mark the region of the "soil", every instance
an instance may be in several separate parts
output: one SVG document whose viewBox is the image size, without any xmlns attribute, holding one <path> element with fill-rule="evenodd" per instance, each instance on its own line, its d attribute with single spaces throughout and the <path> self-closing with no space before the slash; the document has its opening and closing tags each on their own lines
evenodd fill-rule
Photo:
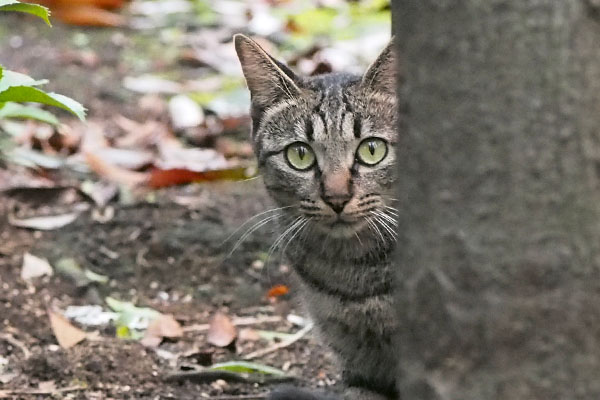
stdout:
<svg viewBox="0 0 600 400">
<path fill-rule="evenodd" d="M 140 202 L 114 201 L 102 208 L 91 206 L 72 223 L 60 229 L 42 232 L 15 227 L 9 223 L 9 214 L 37 214 L 71 206 L 61 197 L 71 189 L 35 190 L 0 193 L 0 358 L 8 361 L 7 365 L 0 364 L 0 398 L 41 399 L 49 397 L 71 399 L 188 399 L 211 398 L 263 398 L 270 385 L 237 383 L 220 380 L 202 383 L 164 381 L 166 375 L 222 361 L 236 360 L 249 352 L 270 345 L 263 340 L 238 341 L 232 346 L 221 348 L 209 344 L 203 331 L 187 330 L 182 338 L 164 341 L 157 348 L 145 347 L 137 341 L 119 339 L 111 326 L 99 328 L 97 334 L 68 349 L 59 347 L 50 325 L 47 310 L 52 307 L 63 311 L 69 305 L 105 304 L 104 299 L 109 296 L 171 314 L 184 328 L 207 323 L 217 311 L 232 317 L 239 316 L 282 315 L 284 322 L 261 324 L 253 328 L 295 333 L 299 328 L 284 320 L 288 314 L 303 314 L 292 298 L 295 292 L 270 301 L 265 294 L 276 284 L 289 284 L 290 271 L 277 253 L 261 269 L 261 264 L 275 238 L 269 229 L 256 231 L 230 256 L 235 240 L 225 241 L 244 221 L 271 206 L 258 179 L 245 182 L 192 185 L 154 192 Z M 10 38 L 0 44 L 0 62 L 16 70 L 51 80 L 48 89 L 69 95 L 89 106 L 90 120 L 104 121 L 109 132 L 112 116 L 121 114 L 138 121 L 145 120 L 136 107 L 136 100 L 120 86 L 123 76 L 136 71 L 127 64 L 127 58 L 139 51 L 138 44 L 152 39 L 131 37 L 128 31 L 94 30 L 85 32 L 101 62 L 92 66 L 85 64 L 85 50 L 72 50 L 73 42 L 83 31 L 55 24 L 54 29 L 34 29 L 20 17 L 2 18 L 0 37 Z M 330 355 L 310 333 L 296 343 L 255 360 L 263 364 L 283 369 L 287 374 L 298 378 L 298 384 L 319 387 L 334 385 L 339 379 Z M 20 277 L 23 255 L 28 252 L 53 262 L 71 256 L 81 265 L 110 278 L 107 284 L 80 285 L 61 273 L 27 282 Z M 68 186 L 76 180 L 63 176 L 56 181 Z M 90 203 L 76 191 L 76 202 Z M 158 54 L 143 54 L 159 64 Z M 8 43 L 19 43 L 18 48 L 9 47 Z M 57 392 L 51 388 L 75 390 Z M 90 333 L 94 328 L 81 327 Z"/>
<path fill-rule="evenodd" d="M 0 336 L 0 355 L 8 359 L 8 367 L 3 376 L 16 374 L 0 390 L 29 390 L 51 380 L 57 388 L 85 385 L 85 389 L 62 394 L 63 398 L 84 399 L 169 399 L 216 398 L 226 395 L 265 394 L 269 386 L 218 381 L 200 384 L 191 382 L 170 383 L 163 380 L 167 374 L 217 362 L 240 359 L 241 355 L 268 345 L 265 341 L 242 342 L 224 349 L 213 346 L 206 342 L 205 332 L 186 332 L 183 338 L 162 343 L 158 348 L 148 348 L 139 343 L 116 338 L 114 328 L 103 327 L 95 340 L 87 340 L 67 350 L 59 347 L 50 326 L 47 311 L 49 307 L 63 309 L 69 305 L 102 304 L 102 299 L 109 296 L 172 314 L 185 327 L 208 322 L 217 310 L 230 316 L 285 315 L 302 313 L 296 303 L 285 295 L 272 302 L 265 295 L 275 284 L 289 284 L 289 271 L 276 253 L 262 269 L 257 268 L 273 241 L 273 234 L 267 230 L 253 234 L 229 257 L 234 241 L 223 241 L 248 218 L 270 205 L 259 182 L 247 182 L 196 186 L 185 189 L 185 198 L 198 200 L 193 206 L 181 206 L 167 200 L 128 206 L 110 204 L 114 216 L 107 222 L 97 222 L 98 211 L 93 209 L 83 214 L 73 223 L 58 230 L 42 232 L 12 227 L 7 216 L 18 208 L 21 214 L 52 202 L 41 195 L 32 202 L 24 202 L 18 191 L 0 196 L 0 317 L 1 331 L 22 343 L 30 355 Z M 288 374 L 299 378 L 299 384 L 317 387 L 334 384 L 338 379 L 330 356 L 309 333 L 303 340 L 254 361 L 286 370 Z M 51 264 L 64 257 L 72 257 L 95 272 L 110 277 L 109 284 L 79 287 L 67 276 L 57 274 L 27 282 L 20 277 L 23 256 L 26 252 L 48 259 Z M 294 333 L 298 328 L 286 322 L 259 325 L 255 328 Z M 8 398 L 44 398 L 48 396 L 15 395 Z"/>
</svg>

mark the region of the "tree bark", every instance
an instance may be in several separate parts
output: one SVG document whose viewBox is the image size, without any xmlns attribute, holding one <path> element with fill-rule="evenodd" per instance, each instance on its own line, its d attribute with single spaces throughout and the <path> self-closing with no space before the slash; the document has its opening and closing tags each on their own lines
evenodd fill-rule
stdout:
<svg viewBox="0 0 600 400">
<path fill-rule="evenodd" d="M 399 180 L 400 220 L 398 313 L 402 326 L 398 341 L 401 352 L 399 385 L 403 400 L 438 399 L 467 400 L 600 399 L 600 11 L 595 0 L 393 0 L 394 28 L 405 81 L 400 92 L 407 109 L 399 145 Z"/>
</svg>

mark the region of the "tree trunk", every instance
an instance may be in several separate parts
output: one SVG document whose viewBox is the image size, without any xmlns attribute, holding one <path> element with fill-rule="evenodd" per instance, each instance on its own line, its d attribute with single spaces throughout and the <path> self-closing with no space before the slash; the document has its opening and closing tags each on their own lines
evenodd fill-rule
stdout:
<svg viewBox="0 0 600 400">
<path fill-rule="evenodd" d="M 394 26 L 405 82 L 400 92 L 407 109 L 399 145 L 400 191 L 400 222 L 398 310 L 402 327 L 399 342 L 401 353 L 399 386 L 404 400 L 439 399 L 466 400 L 600 399 L 600 13 L 598 0 L 394 0 Z"/>
</svg>

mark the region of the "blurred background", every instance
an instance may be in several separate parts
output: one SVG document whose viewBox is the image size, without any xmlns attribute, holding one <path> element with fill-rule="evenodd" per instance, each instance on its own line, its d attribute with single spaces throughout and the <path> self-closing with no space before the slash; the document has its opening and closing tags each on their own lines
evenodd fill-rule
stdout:
<svg viewBox="0 0 600 400">
<path fill-rule="evenodd" d="M 30 167 L 24 174 L 42 178 L 31 170 L 40 167 L 53 182 L 69 179 L 93 179 L 97 177 L 129 183 L 126 176 L 106 176 L 106 167 L 113 166 L 139 172 L 151 169 L 220 170 L 253 163 L 247 142 L 249 97 L 231 41 L 232 34 L 240 32 L 256 37 L 267 51 L 284 60 L 299 72 L 308 75 L 340 70 L 359 73 L 375 57 L 390 38 L 390 19 L 387 0 L 344 1 L 288 0 L 255 1 L 159 0 L 138 1 L 108 0 L 48 0 L 43 3 L 52 9 L 53 29 L 27 15 L 2 15 L 0 30 L 0 63 L 10 70 L 27 74 L 36 79 L 49 79 L 45 89 L 66 95 L 82 103 L 88 110 L 87 124 L 80 124 L 62 115 L 57 126 L 3 120 L 2 129 L 19 148 L 1 150 L 9 172 L 2 172 L 0 188 L 18 184 L 24 170 L 17 166 Z M 165 186 L 195 179 L 192 173 L 151 181 L 151 186 Z M 240 171 L 230 171 L 233 178 L 240 176 Z"/>
<path fill-rule="evenodd" d="M 30 14 L 0 11 L 0 63 L 5 71 L 0 83 L 0 102 L 6 79 L 8 70 L 42 81 L 33 85 L 46 93 L 59 93 L 77 101 L 88 110 L 84 121 L 78 106 L 59 96 L 75 114 L 55 107 L 6 103 L 0 109 L 0 398 L 34 398 L 52 395 L 64 398 L 209 398 L 238 399 L 263 398 L 270 385 L 283 381 L 318 387 L 334 386 L 339 379 L 329 354 L 318 345 L 289 284 L 289 269 L 275 245 L 274 223 L 255 229 L 259 214 L 271 206 L 262 187 L 249 142 L 249 97 L 232 44 L 232 35 L 240 32 L 254 37 L 266 50 L 306 76 L 334 71 L 362 72 L 391 38 L 389 0 L 294 0 L 41 0 L 51 11 L 52 28 Z"/>
</svg>

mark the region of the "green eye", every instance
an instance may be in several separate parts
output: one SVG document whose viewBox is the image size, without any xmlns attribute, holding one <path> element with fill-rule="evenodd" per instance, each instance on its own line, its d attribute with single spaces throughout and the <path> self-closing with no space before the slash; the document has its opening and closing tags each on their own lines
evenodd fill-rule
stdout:
<svg viewBox="0 0 600 400">
<path fill-rule="evenodd" d="M 291 167 L 297 170 L 303 171 L 311 168 L 314 164 L 316 159 L 313 151 L 307 144 L 299 142 L 295 142 L 288 146 L 285 152 L 286 158 Z"/>
<path fill-rule="evenodd" d="M 357 150 L 356 156 L 359 161 L 364 164 L 372 166 L 377 164 L 385 158 L 387 154 L 387 145 L 385 141 L 381 139 L 377 138 L 367 138 L 361 142 Z"/>
</svg>

